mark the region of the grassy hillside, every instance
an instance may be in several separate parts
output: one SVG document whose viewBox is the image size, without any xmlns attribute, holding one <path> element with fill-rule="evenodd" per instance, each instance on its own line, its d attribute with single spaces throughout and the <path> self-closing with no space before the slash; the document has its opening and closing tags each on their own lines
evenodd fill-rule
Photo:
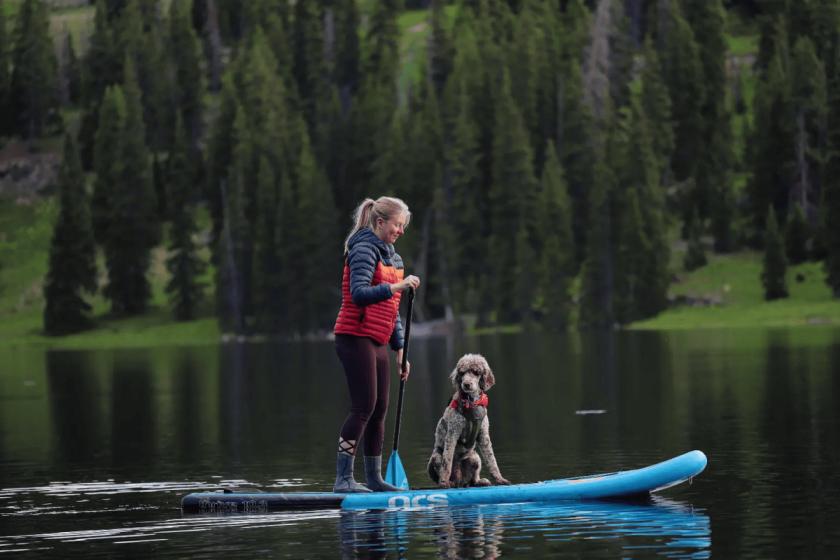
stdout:
<svg viewBox="0 0 840 560">
<path fill-rule="evenodd" d="M 150 312 L 142 317 L 116 320 L 108 315 L 108 302 L 99 294 L 91 300 L 99 329 L 91 332 L 60 338 L 42 336 L 43 281 L 47 271 L 49 246 L 57 210 L 54 199 L 46 199 L 36 203 L 20 203 L 0 197 L 0 345 L 32 344 L 66 348 L 139 346 L 212 342 L 218 340 L 219 331 L 212 313 L 212 270 L 207 272 L 204 279 L 210 290 L 199 320 L 185 323 L 175 323 L 168 308 L 165 286 L 168 278 L 165 266 L 166 250 L 161 247 L 154 251 L 150 277 L 153 293 Z M 201 214 L 198 223 L 208 224 L 210 218 Z M 100 261 L 101 284 L 105 282 L 104 267 Z M 203 256 L 207 259 L 207 248 Z"/>
</svg>

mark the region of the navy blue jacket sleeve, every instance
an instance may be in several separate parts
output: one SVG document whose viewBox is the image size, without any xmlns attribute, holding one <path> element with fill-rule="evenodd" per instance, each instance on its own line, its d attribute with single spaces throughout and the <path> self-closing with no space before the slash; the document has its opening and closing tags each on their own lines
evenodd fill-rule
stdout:
<svg viewBox="0 0 840 560">
<path fill-rule="evenodd" d="M 379 259 L 378 250 L 371 244 L 362 242 L 354 245 L 348 255 L 348 264 L 350 271 L 350 292 L 353 303 L 361 307 L 373 304 L 388 299 L 392 296 L 390 285 L 385 283 L 374 286 L 370 285 Z"/>
<path fill-rule="evenodd" d="M 396 322 L 389 343 L 392 349 L 396 351 L 404 347 L 404 332 L 400 317 L 397 314 Z"/>
</svg>

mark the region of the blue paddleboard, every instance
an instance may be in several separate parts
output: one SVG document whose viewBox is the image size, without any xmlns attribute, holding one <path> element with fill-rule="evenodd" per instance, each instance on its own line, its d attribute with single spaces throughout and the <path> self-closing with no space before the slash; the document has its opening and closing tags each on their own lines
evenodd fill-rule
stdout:
<svg viewBox="0 0 840 560">
<path fill-rule="evenodd" d="M 514 485 L 449 489 L 438 488 L 350 494 L 339 494 L 328 492 L 243 493 L 235 492 L 205 492 L 188 494 L 182 500 L 182 510 L 187 513 L 266 512 L 294 509 L 331 508 L 352 509 L 399 509 L 463 505 L 561 501 L 566 500 L 609 499 L 643 496 L 685 482 L 703 471 L 708 460 L 702 451 L 695 450 L 665 461 L 638 469 L 580 477 Z"/>
</svg>

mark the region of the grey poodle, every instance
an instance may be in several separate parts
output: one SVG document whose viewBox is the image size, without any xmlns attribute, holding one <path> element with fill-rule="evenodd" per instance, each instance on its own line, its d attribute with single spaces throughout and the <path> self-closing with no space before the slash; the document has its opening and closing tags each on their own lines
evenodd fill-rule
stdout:
<svg viewBox="0 0 840 560">
<path fill-rule="evenodd" d="M 449 377 L 456 391 L 450 404 L 445 410 L 437 425 L 435 433 L 435 446 L 428 464 L 428 472 L 433 481 L 443 488 L 470 486 L 487 486 L 492 483 L 486 478 L 480 478 L 483 457 L 496 484 L 511 484 L 500 473 L 494 454 L 489 434 L 489 421 L 487 415 L 488 400 L 486 393 L 495 383 L 494 375 L 485 358 L 478 354 L 464 354 Z"/>
</svg>

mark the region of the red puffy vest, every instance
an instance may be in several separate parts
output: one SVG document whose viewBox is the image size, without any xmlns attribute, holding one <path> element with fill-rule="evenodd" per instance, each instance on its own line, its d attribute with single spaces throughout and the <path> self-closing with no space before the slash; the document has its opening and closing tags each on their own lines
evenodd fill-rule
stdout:
<svg viewBox="0 0 840 560">
<path fill-rule="evenodd" d="M 392 335 L 398 314 L 401 292 L 395 293 L 391 298 L 362 307 L 358 306 L 353 302 L 350 291 L 350 268 L 345 260 L 342 283 L 342 301 L 334 329 L 334 334 L 347 334 L 357 336 L 368 337 L 380 344 L 386 344 Z M 398 269 L 391 265 L 385 265 L 379 261 L 375 270 L 371 282 L 373 286 L 383 283 L 393 284 L 402 280 L 404 275 L 404 269 Z"/>
</svg>

